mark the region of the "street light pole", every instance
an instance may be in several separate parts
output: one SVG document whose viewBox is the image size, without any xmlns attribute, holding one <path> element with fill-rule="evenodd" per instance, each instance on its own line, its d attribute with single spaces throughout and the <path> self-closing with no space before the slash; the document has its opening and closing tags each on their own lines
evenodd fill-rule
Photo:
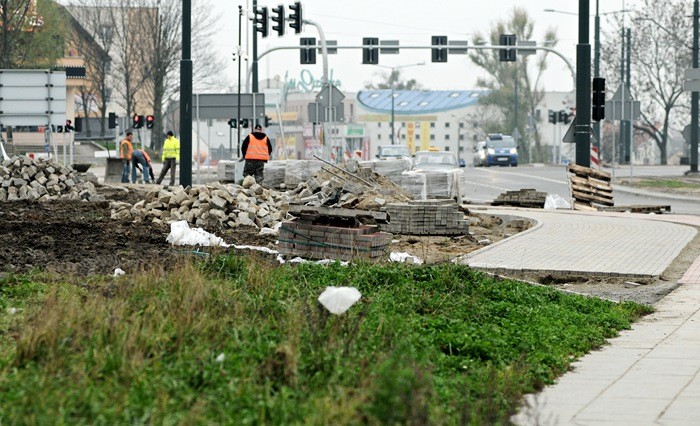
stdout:
<svg viewBox="0 0 700 426">
<path fill-rule="evenodd" d="M 596 12 L 594 22 L 594 49 L 595 53 L 594 64 L 594 77 L 600 77 L 600 27 L 599 0 L 596 0 Z M 593 122 L 593 131 L 597 139 L 596 145 L 598 149 L 598 153 L 602 152 L 601 151 L 601 140 L 600 121 Z"/>
<path fill-rule="evenodd" d="M 394 74 L 398 69 L 405 68 L 413 66 L 420 66 L 425 65 L 424 61 L 418 63 L 398 66 L 388 66 L 380 65 L 376 64 L 376 66 L 389 69 L 391 70 L 390 78 L 391 86 L 391 145 L 395 145 L 395 78 Z"/>
<path fill-rule="evenodd" d="M 575 130 L 576 152 L 576 164 L 586 167 L 590 167 L 590 135 L 591 113 L 590 71 L 591 61 L 591 51 L 589 41 L 589 0 L 579 0 L 579 38 L 577 46 L 577 66 L 576 109 L 577 113 Z"/>
</svg>

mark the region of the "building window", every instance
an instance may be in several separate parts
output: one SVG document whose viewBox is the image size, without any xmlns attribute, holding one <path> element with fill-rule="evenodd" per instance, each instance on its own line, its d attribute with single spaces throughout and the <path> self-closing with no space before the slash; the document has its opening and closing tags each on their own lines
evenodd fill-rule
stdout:
<svg viewBox="0 0 700 426">
<path fill-rule="evenodd" d="M 445 122 L 445 126 L 443 127 L 448 128 L 450 127 L 450 123 L 449 122 Z"/>
<path fill-rule="evenodd" d="M 463 146 L 459 146 L 458 149 L 459 152 L 463 152 L 464 151 L 464 147 Z"/>
<path fill-rule="evenodd" d="M 435 128 L 435 122 L 430 122 L 430 128 Z"/>
<path fill-rule="evenodd" d="M 432 141 L 435 140 L 435 135 L 431 134 L 430 136 L 430 140 Z"/>
<path fill-rule="evenodd" d="M 426 101 L 422 101 L 417 105 L 422 106 L 427 106 L 429 102 Z"/>
<path fill-rule="evenodd" d="M 405 128 L 406 127 L 406 123 L 404 122 L 403 122 L 400 124 L 402 125 L 400 126 Z"/>
<path fill-rule="evenodd" d="M 446 151 L 450 151 L 450 147 L 449 146 L 445 146 L 444 149 Z"/>
<path fill-rule="evenodd" d="M 464 122 L 460 121 L 459 124 L 459 128 L 464 128 Z"/>
<path fill-rule="evenodd" d="M 445 134 L 444 139 L 446 140 L 450 140 L 450 136 L 449 134 Z"/>
<path fill-rule="evenodd" d="M 459 140 L 462 141 L 466 140 L 465 139 L 465 135 L 464 134 L 460 134 L 459 136 Z"/>
<path fill-rule="evenodd" d="M 400 136 L 402 137 L 400 138 L 405 140 L 406 139 L 406 135 L 404 134 L 403 134 Z"/>
<path fill-rule="evenodd" d="M 381 122 L 378 122 L 377 125 L 378 128 L 382 127 L 381 126 Z"/>
</svg>

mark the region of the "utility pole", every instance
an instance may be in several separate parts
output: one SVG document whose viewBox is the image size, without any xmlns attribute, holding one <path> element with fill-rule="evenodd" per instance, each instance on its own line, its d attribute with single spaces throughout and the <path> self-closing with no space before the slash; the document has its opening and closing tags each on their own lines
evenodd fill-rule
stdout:
<svg viewBox="0 0 700 426">
<path fill-rule="evenodd" d="M 698 118 L 699 108 L 699 93 L 694 90 L 691 94 L 691 107 L 690 156 L 690 169 L 688 173 L 693 174 L 698 174 L 698 128 L 699 122 Z M 699 27 L 699 0 L 694 0 L 693 27 L 693 41 L 692 64 L 692 68 L 698 69 L 699 65 Z"/>
<path fill-rule="evenodd" d="M 599 0 L 596 0 L 596 12 L 594 22 L 594 49 L 595 53 L 594 68 L 594 77 L 600 77 L 600 27 L 599 4 Z M 602 135 L 601 137 L 600 121 L 593 122 L 593 131 L 597 139 L 597 145 L 599 156 L 602 151 L 601 148 Z"/>
<path fill-rule="evenodd" d="M 184 186 L 189 186 L 192 182 L 191 176 L 192 172 L 192 73 L 191 46 L 191 0 L 183 0 L 182 21 L 182 57 L 180 65 L 181 76 L 180 83 L 181 88 L 180 95 L 180 138 L 181 142 L 180 169 L 180 184 Z"/>
<path fill-rule="evenodd" d="M 591 47 L 589 43 L 589 15 L 590 11 L 589 0 L 579 0 L 579 42 L 577 46 L 577 68 L 576 75 L 577 79 L 576 90 L 576 109 L 577 113 L 575 130 L 576 150 L 576 164 L 586 167 L 590 167 L 590 135 L 591 113 L 591 89 L 590 91 L 591 80 L 590 76 L 591 70 Z"/>
<path fill-rule="evenodd" d="M 241 74 L 242 50 L 242 25 L 243 7 L 239 5 L 239 18 L 238 41 L 238 58 L 237 56 L 238 64 L 238 85 L 237 90 L 238 92 L 236 120 L 237 138 L 237 152 L 236 157 L 240 158 L 241 141 L 240 122 L 241 96 Z"/>
<path fill-rule="evenodd" d="M 253 32 L 252 54 L 253 58 L 252 67 L 253 76 L 252 87 L 252 93 L 258 93 L 258 68 L 257 45 L 257 30 L 256 25 L 254 25 Z M 253 8 L 254 14 L 257 9 L 257 0 L 253 0 Z"/>
</svg>

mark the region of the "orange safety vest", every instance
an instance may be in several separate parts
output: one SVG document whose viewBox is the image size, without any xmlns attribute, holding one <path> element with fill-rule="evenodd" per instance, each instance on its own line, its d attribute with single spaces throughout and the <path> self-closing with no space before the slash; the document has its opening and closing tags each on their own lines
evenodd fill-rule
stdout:
<svg viewBox="0 0 700 426">
<path fill-rule="evenodd" d="M 131 160 L 133 151 L 133 146 L 131 142 L 127 139 L 125 139 L 121 141 L 120 146 L 120 158 L 122 159 L 126 159 Z"/>
<path fill-rule="evenodd" d="M 263 139 L 259 139 L 251 133 L 249 136 L 249 142 L 246 153 L 245 158 L 247 160 L 260 160 L 269 161 L 269 154 L 267 142 L 267 135 Z"/>
</svg>

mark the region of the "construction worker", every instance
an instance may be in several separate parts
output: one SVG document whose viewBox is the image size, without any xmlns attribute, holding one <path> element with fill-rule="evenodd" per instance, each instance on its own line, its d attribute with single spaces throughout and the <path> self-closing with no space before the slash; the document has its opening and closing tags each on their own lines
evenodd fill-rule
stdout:
<svg viewBox="0 0 700 426">
<path fill-rule="evenodd" d="M 132 160 L 133 150 L 133 132 L 127 132 L 125 138 L 120 143 L 120 157 L 122 161 L 123 165 L 122 175 L 121 180 L 122 183 L 129 183 L 130 165 Z"/>
<path fill-rule="evenodd" d="M 270 159 L 270 155 L 272 151 L 272 147 L 269 139 L 262 130 L 262 125 L 258 124 L 254 127 L 254 131 L 246 137 L 241 147 L 241 151 L 245 160 L 245 164 L 243 172 L 243 176 L 254 176 L 256 183 L 262 184 L 264 169 L 264 164 Z"/>
<path fill-rule="evenodd" d="M 132 158 L 132 183 L 137 183 L 137 170 L 142 171 L 144 183 L 148 184 L 154 179 L 150 157 L 146 151 L 141 149 L 137 149 L 133 151 Z"/>
<path fill-rule="evenodd" d="M 162 182 L 169 169 L 171 171 L 170 186 L 175 185 L 175 181 L 176 165 L 180 157 L 180 142 L 174 135 L 173 131 L 168 131 L 166 139 L 163 145 L 163 149 L 162 158 L 164 165 L 157 181 L 158 185 Z"/>
</svg>

